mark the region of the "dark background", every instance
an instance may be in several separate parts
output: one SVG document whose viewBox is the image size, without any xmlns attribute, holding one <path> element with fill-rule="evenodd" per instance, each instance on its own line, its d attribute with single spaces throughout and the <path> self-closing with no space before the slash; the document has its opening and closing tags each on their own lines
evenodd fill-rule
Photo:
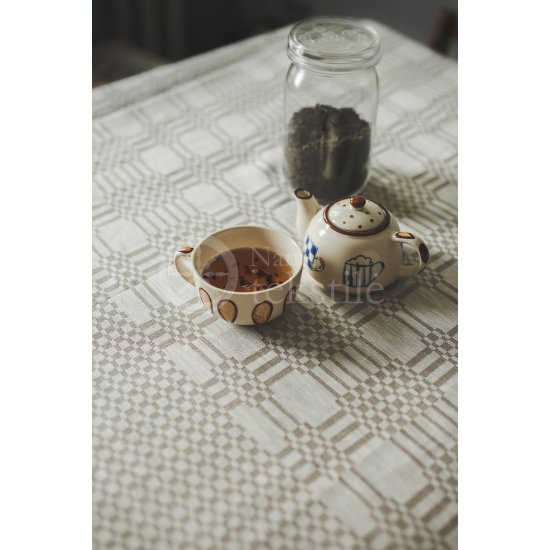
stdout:
<svg viewBox="0 0 550 550">
<path fill-rule="evenodd" d="M 375 19 L 445 54 L 456 58 L 457 0 L 201 0 L 92 0 L 93 12 L 93 85 L 96 86 L 134 74 L 162 64 L 198 54 L 314 15 L 344 15 Z"/>
</svg>

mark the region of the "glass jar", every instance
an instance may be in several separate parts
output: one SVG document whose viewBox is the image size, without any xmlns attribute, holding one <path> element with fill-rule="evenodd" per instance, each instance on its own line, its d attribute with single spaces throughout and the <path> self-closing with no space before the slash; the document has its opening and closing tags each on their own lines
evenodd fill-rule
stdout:
<svg viewBox="0 0 550 550">
<path fill-rule="evenodd" d="M 285 165 L 287 177 L 294 188 L 308 187 L 322 203 L 355 194 L 366 184 L 369 171 L 371 148 L 378 103 L 378 78 L 375 66 L 380 58 L 380 38 L 375 30 L 352 18 L 328 17 L 316 17 L 297 23 L 289 32 L 287 53 L 292 63 L 286 76 L 285 101 Z"/>
</svg>

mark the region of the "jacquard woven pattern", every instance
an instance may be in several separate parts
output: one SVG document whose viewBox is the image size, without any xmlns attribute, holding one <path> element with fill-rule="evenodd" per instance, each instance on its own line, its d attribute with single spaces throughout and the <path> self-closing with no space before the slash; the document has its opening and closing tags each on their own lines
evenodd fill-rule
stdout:
<svg viewBox="0 0 550 550">
<path fill-rule="evenodd" d="M 421 234 L 430 247 L 430 264 L 419 276 L 400 280 L 385 291 L 381 304 L 340 303 L 319 292 L 305 275 L 297 299 L 280 319 L 259 327 L 235 327 L 211 315 L 170 263 L 176 245 L 194 245 L 205 235 L 224 226 L 253 223 L 280 229 L 295 237 L 295 205 L 282 171 L 283 85 L 288 62 L 285 53 L 287 28 L 94 90 L 93 273 L 94 548 L 183 549 L 456 548 L 457 541 L 457 66 L 451 61 L 373 21 L 382 38 L 383 57 L 379 67 L 381 93 L 368 196 L 388 207 L 408 230 Z"/>
</svg>

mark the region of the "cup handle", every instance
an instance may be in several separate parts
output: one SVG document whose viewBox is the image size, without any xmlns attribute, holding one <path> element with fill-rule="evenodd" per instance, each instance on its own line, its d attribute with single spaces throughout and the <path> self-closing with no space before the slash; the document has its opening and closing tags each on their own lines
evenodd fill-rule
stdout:
<svg viewBox="0 0 550 550">
<path fill-rule="evenodd" d="M 409 266 L 407 265 L 401 265 L 399 269 L 398 276 L 401 277 L 409 276 L 417 273 L 423 270 L 426 266 L 429 260 L 429 251 L 424 241 L 420 238 L 408 232 L 400 231 L 392 234 L 392 240 L 401 243 L 405 243 L 414 247 L 418 254 L 418 261 L 416 265 Z"/>
<path fill-rule="evenodd" d="M 191 284 L 193 285 L 195 284 L 193 274 L 188 265 L 186 264 L 191 260 L 194 249 L 195 248 L 187 246 L 177 247 L 179 248 L 175 251 L 174 258 L 174 263 L 177 270 L 180 275 Z"/>
</svg>

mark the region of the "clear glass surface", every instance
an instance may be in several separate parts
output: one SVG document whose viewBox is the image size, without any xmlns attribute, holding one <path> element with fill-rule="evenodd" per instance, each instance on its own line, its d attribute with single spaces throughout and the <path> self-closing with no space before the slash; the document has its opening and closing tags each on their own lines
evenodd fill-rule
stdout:
<svg viewBox="0 0 550 550">
<path fill-rule="evenodd" d="M 352 19 L 338 18 L 316 18 L 297 24 L 289 33 L 288 52 L 292 62 L 286 77 L 285 102 L 285 163 L 287 175 L 292 187 L 309 187 L 320 201 L 326 202 L 355 193 L 366 185 L 370 163 L 370 155 L 378 102 L 378 78 L 374 66 L 379 58 L 379 40 L 375 31 Z"/>
</svg>

